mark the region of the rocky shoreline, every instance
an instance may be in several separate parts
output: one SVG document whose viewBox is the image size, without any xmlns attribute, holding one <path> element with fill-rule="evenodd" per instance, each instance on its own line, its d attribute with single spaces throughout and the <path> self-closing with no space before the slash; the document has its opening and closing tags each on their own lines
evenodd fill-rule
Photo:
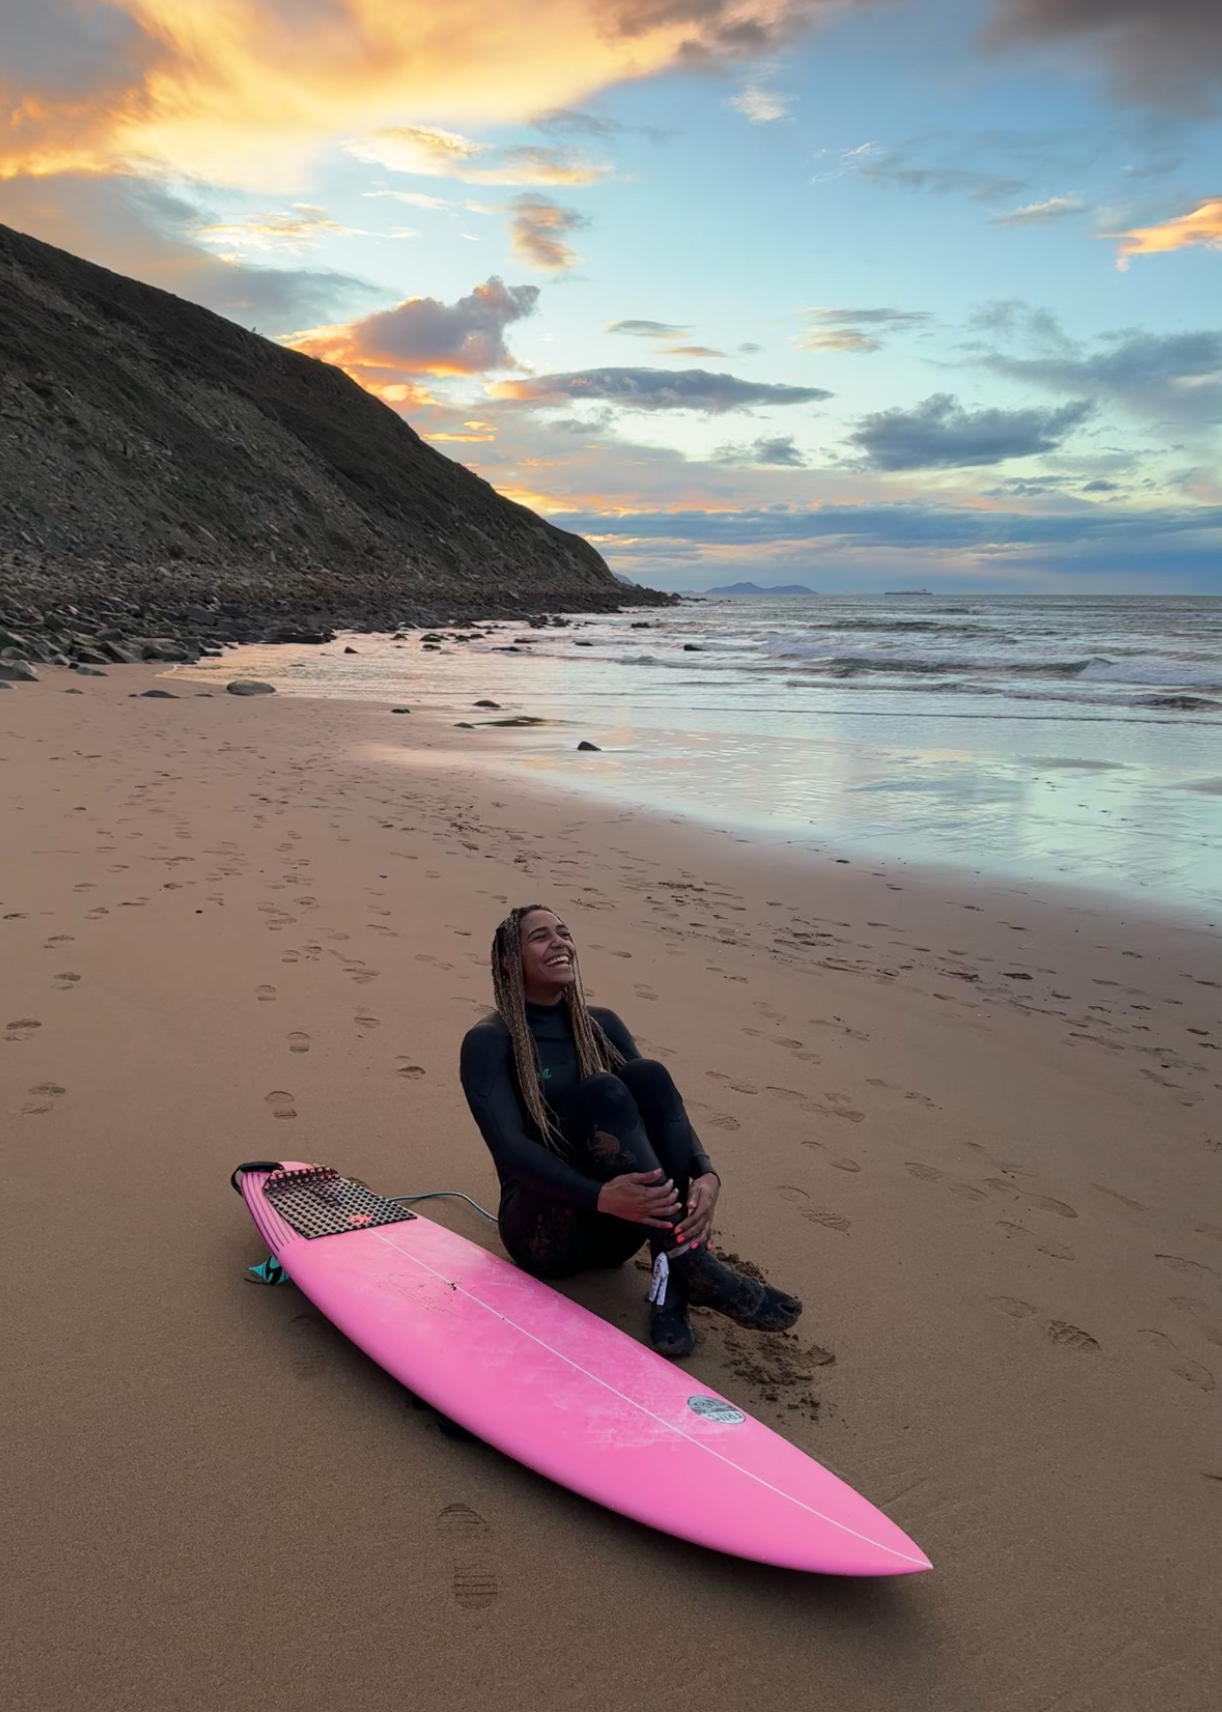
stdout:
<svg viewBox="0 0 1222 1712">
<path fill-rule="evenodd" d="M 341 632 L 389 633 L 459 627 L 507 619 L 538 628 L 560 621 L 559 612 L 590 613 L 675 604 L 678 597 L 635 587 L 559 589 L 544 606 L 537 588 L 526 592 L 507 587 L 474 595 L 440 592 L 425 604 L 380 587 L 354 587 L 351 573 L 292 576 L 293 593 L 284 592 L 284 575 L 251 573 L 220 578 L 210 567 L 176 564 L 153 568 L 68 561 L 29 552 L 0 552 L 0 683 L 35 678 L 38 664 L 96 671 L 111 665 L 146 661 L 184 663 L 222 654 L 226 646 L 251 643 L 324 644 Z"/>
</svg>

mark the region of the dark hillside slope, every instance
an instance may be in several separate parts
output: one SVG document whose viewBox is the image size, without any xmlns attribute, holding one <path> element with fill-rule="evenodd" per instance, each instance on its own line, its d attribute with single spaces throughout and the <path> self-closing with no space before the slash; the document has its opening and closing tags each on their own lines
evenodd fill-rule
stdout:
<svg viewBox="0 0 1222 1712">
<path fill-rule="evenodd" d="M 336 368 L 276 345 L 211 312 L 0 226 L 0 596 L 42 603 L 116 598 L 169 618 L 224 610 L 248 628 L 275 619 L 375 626 L 410 621 L 413 612 L 460 614 L 613 607 L 626 597 L 592 546 L 498 495 L 487 483 L 426 445 L 407 423 Z"/>
</svg>

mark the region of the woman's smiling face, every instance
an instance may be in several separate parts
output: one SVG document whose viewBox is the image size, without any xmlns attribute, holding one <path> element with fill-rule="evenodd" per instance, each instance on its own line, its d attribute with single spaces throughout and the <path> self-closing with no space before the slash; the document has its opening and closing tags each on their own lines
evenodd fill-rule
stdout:
<svg viewBox="0 0 1222 1712">
<path fill-rule="evenodd" d="M 576 982 L 576 952 L 574 942 L 567 926 L 550 910 L 538 909 L 524 917 L 521 924 L 520 939 L 524 988 L 527 999 L 536 1003 L 554 1003 Z"/>
</svg>

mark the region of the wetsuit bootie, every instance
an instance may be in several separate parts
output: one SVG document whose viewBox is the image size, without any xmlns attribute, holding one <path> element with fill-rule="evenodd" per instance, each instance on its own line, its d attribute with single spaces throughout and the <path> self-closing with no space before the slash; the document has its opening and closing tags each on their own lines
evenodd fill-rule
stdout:
<svg viewBox="0 0 1222 1712">
<path fill-rule="evenodd" d="M 763 1331 L 782 1331 L 790 1328 L 803 1312 L 800 1300 L 747 1275 L 715 1257 L 705 1248 L 676 1258 L 670 1262 L 672 1275 L 678 1275 L 690 1303 L 719 1312 L 744 1327 Z"/>
<path fill-rule="evenodd" d="M 687 1357 L 693 1353 L 695 1345 L 695 1335 L 689 1319 L 687 1293 L 673 1270 L 667 1280 L 663 1297 L 652 1306 L 650 1324 L 650 1345 L 655 1352 L 669 1358 Z"/>
</svg>

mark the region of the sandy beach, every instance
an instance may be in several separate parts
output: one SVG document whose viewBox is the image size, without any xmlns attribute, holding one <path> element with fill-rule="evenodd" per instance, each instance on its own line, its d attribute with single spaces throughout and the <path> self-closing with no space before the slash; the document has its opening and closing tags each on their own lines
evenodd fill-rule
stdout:
<svg viewBox="0 0 1222 1712">
<path fill-rule="evenodd" d="M 87 680 L 56 668 L 0 694 L 0 1101 L 6 1139 L 6 1681 L 19 1712 L 259 1708 L 261 1712 L 651 1711 L 671 1701 L 864 1712 L 1206 1712 L 1222 1695 L 1216 1550 L 1222 1518 L 1221 960 L 1218 934 L 1184 918 L 1028 888 L 793 854 L 723 831 L 508 782 L 469 760 L 451 721 L 393 717 L 385 705 L 280 696 L 241 700 L 147 665 Z M 614 1008 L 675 1075 L 723 1179 L 719 1240 L 807 1303 L 795 1334 L 757 1339 L 702 1316 L 691 1372 L 749 1407 L 884 1508 L 933 1558 L 934 1573 L 888 1584 L 820 1581 L 717 1557 L 599 1510 L 473 1441 L 454 1441 L 292 1288 L 253 1288 L 243 1271 L 264 1254 L 227 1176 L 246 1157 L 318 1158 L 393 1194 L 453 1187 L 491 1205 L 496 1179 L 456 1083 L 460 1036 L 488 1003 L 487 941 L 509 904 L 552 902 L 575 929 L 589 996 Z M 564 1288 L 636 1336 L 645 1335 L 644 1274 L 632 1266 Z M 485 1244 L 497 1239 L 459 1204 L 435 1215 Z"/>
</svg>

